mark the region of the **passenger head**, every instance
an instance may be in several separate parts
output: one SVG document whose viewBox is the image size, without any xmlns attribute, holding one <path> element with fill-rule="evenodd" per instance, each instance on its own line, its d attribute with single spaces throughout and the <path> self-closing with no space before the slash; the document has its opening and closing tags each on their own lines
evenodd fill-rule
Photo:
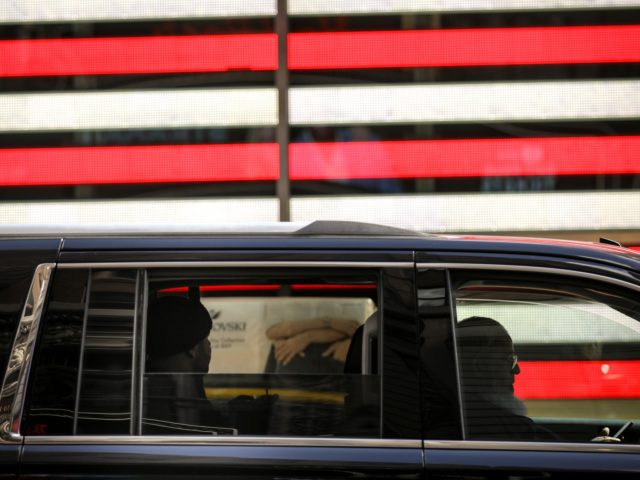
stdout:
<svg viewBox="0 0 640 480">
<path fill-rule="evenodd" d="M 484 393 L 513 393 L 514 378 L 520 371 L 514 351 L 512 339 L 506 329 L 499 323 L 491 318 L 483 317 L 470 317 L 459 322 L 456 333 L 458 342 L 460 365 L 464 389 L 469 392 Z"/>
<path fill-rule="evenodd" d="M 211 356 L 211 349 L 208 337 L 212 326 L 212 320 L 207 310 L 200 302 L 177 296 L 159 297 L 149 305 L 147 327 L 147 371 L 153 371 L 194 372 L 207 373 Z"/>
</svg>

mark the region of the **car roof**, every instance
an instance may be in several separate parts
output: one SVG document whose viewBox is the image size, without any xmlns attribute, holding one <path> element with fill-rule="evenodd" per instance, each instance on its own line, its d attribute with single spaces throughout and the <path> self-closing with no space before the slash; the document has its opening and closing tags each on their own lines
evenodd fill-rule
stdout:
<svg viewBox="0 0 640 480">
<path fill-rule="evenodd" d="M 431 234 L 377 224 L 345 221 L 316 221 L 312 222 L 282 222 L 238 224 L 124 225 L 126 226 L 97 225 L 0 225 L 0 238 L 58 238 L 63 244 L 62 251 L 146 250 L 161 249 L 165 250 L 182 249 L 312 249 L 319 248 L 371 250 L 417 250 L 445 252 L 474 252 L 545 255 L 575 258 L 609 264 L 640 271 L 640 254 L 629 249 L 609 244 L 557 239 L 505 236 Z"/>
</svg>

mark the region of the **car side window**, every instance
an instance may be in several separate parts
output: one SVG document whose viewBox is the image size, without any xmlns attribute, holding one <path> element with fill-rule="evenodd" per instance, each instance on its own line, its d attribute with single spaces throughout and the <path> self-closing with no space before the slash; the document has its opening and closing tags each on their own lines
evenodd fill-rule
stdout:
<svg viewBox="0 0 640 480">
<path fill-rule="evenodd" d="M 639 438 L 640 396 L 640 304 L 635 293 L 613 285 L 588 281 L 569 276 L 511 275 L 504 273 L 459 273 L 454 274 L 456 323 L 455 331 L 465 434 L 466 439 L 525 441 L 637 443 Z"/>
<path fill-rule="evenodd" d="M 26 435 L 223 435 L 344 436 L 380 437 L 380 377 L 378 369 L 378 279 L 375 272 L 345 275 L 330 271 L 250 272 L 245 276 L 230 271 L 163 269 L 82 269 L 62 268 L 55 273 L 50 295 L 45 307 L 21 431 Z M 140 293 L 146 291 L 146 300 L 141 302 Z"/>
<path fill-rule="evenodd" d="M 129 434 L 131 421 L 131 391 L 133 334 L 135 303 L 136 270 L 59 269 L 54 275 L 52 291 L 45 308 L 41 334 L 35 359 L 33 379 L 29 391 L 25 420 L 22 426 L 22 433 L 28 435 Z"/>
<path fill-rule="evenodd" d="M 249 272 L 245 275 L 221 271 L 179 270 L 148 270 L 148 306 L 143 394 L 142 433 L 152 435 L 351 436 L 380 437 L 380 378 L 378 372 L 378 350 L 377 281 L 374 275 L 338 275 L 334 272 Z"/>
</svg>

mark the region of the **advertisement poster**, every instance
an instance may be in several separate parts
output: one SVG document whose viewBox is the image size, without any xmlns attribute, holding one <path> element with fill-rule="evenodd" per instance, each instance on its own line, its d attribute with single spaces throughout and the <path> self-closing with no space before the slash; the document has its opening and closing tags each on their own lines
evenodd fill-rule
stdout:
<svg viewBox="0 0 640 480">
<path fill-rule="evenodd" d="M 274 341 L 266 336 L 269 328 L 282 322 L 301 322 L 318 319 L 361 324 L 375 311 L 375 304 L 369 298 L 272 298 L 249 297 L 240 299 L 234 298 L 225 298 L 201 299 L 212 316 L 213 325 L 210 337 L 212 355 L 209 372 L 217 374 L 232 373 L 264 373 Z"/>
</svg>

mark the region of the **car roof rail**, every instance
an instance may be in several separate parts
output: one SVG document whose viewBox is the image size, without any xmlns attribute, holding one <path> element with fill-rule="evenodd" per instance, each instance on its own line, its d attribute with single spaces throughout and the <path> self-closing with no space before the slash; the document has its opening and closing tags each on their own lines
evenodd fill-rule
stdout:
<svg viewBox="0 0 640 480">
<path fill-rule="evenodd" d="M 615 240 L 606 238 L 604 237 L 600 237 L 599 239 L 599 243 L 618 246 L 621 247 L 623 247 L 623 245 L 619 242 Z"/>
</svg>

